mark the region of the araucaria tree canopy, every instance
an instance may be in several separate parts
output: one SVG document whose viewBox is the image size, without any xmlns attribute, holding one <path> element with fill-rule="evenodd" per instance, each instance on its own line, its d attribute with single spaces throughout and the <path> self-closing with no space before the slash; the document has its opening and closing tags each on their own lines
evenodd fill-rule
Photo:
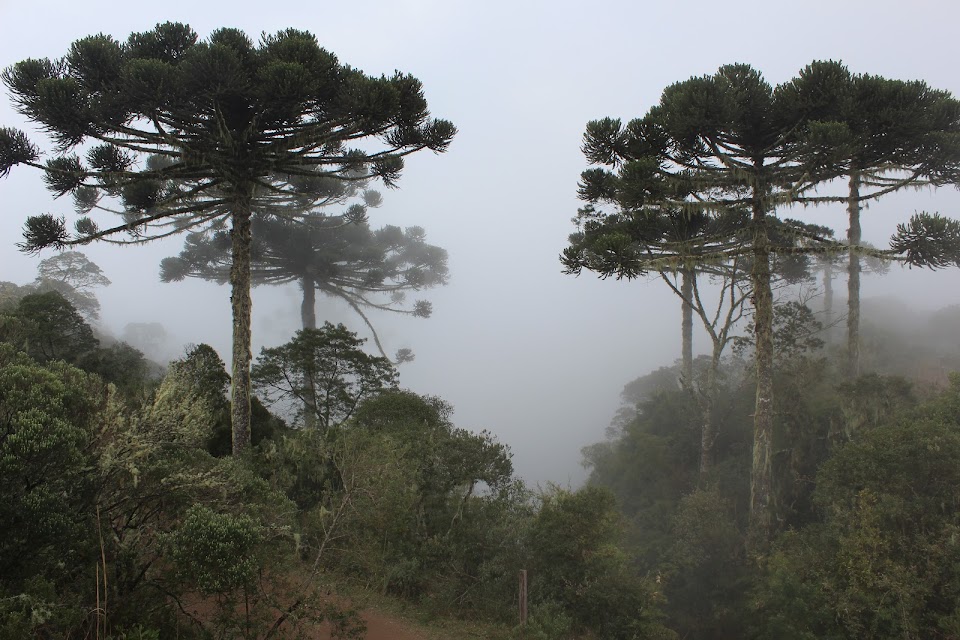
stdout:
<svg viewBox="0 0 960 640">
<path fill-rule="evenodd" d="M 647 271 L 677 270 L 745 258 L 751 263 L 750 288 L 754 312 L 756 379 L 757 384 L 751 483 L 751 538 L 754 548 L 762 548 L 773 532 L 772 473 L 774 412 L 773 397 L 773 333 L 772 258 L 779 253 L 838 251 L 843 246 L 805 225 L 789 224 L 793 241 L 784 244 L 778 237 L 777 210 L 787 204 L 847 201 L 847 197 L 817 196 L 817 188 L 850 172 L 851 125 L 845 120 L 874 96 L 850 93 L 847 109 L 837 109 L 833 88 L 849 86 L 850 74 L 837 62 L 816 62 L 803 69 L 797 79 L 774 88 L 756 70 L 743 64 L 722 66 L 714 75 L 692 78 L 666 87 L 659 102 L 647 114 L 624 125 L 619 119 L 606 118 L 588 123 L 582 150 L 593 167 L 582 173 L 579 194 L 589 205 L 612 205 L 620 215 L 579 217 L 584 233 L 575 235 L 563 258 L 567 270 L 576 273 L 583 268 L 626 277 Z M 878 253 L 920 265 L 933 267 L 960 263 L 960 223 L 919 213 L 891 239 L 891 249 Z M 955 137 L 944 122 L 935 135 L 927 127 L 916 133 L 926 141 L 911 140 L 911 149 L 929 148 L 937 142 L 948 148 L 933 166 L 913 170 L 916 176 L 926 175 L 939 183 L 956 175 Z M 698 216 L 740 221 L 725 234 L 681 238 L 648 233 L 657 220 L 669 222 L 669 215 L 692 221 Z M 908 161 L 896 148 L 879 151 L 871 163 L 908 171 Z M 953 114 L 953 105 L 942 95 L 939 106 Z M 867 253 L 866 247 L 851 245 L 850 251 Z M 624 227 L 622 222 L 636 220 L 643 224 Z"/>
<path fill-rule="evenodd" d="M 221 28 L 202 41 L 188 25 L 167 23 L 119 42 L 104 34 L 77 40 L 62 59 L 27 59 L 8 68 L 2 76 L 20 113 L 42 126 L 56 144 L 55 153 L 45 160 L 22 131 L 0 128 L 0 176 L 18 163 L 42 169 L 47 186 L 58 196 L 71 193 L 81 214 L 70 232 L 64 219 L 48 215 L 28 217 L 22 248 L 27 251 L 81 244 L 100 239 L 134 243 L 192 228 L 230 224 L 233 322 L 232 408 L 234 452 L 242 451 L 249 441 L 250 391 L 250 275 L 251 211 L 266 210 L 283 217 L 286 205 L 296 202 L 300 210 L 333 201 L 354 182 L 378 179 L 392 187 L 401 172 L 404 156 L 422 149 L 444 152 L 456 131 L 451 122 L 431 119 L 419 80 L 409 75 L 372 77 L 341 63 L 308 32 L 291 29 L 263 37 L 257 46 L 241 31 Z M 120 216 L 103 226 L 90 215 L 92 210 Z"/>
<path fill-rule="evenodd" d="M 382 356 L 386 353 L 367 311 L 374 310 L 428 317 L 432 311 L 431 302 L 424 300 L 407 301 L 405 293 L 447 284 L 447 250 L 426 243 L 424 229 L 420 227 L 401 228 L 391 225 L 373 231 L 366 222 L 340 223 L 340 216 L 331 217 L 314 213 L 298 221 L 257 216 L 253 220 L 253 242 L 251 250 L 252 285 L 280 285 L 296 281 L 302 289 L 301 319 L 303 329 L 317 329 L 316 292 L 343 300 L 361 317 L 371 331 L 375 343 Z M 179 256 L 166 258 L 161 263 L 161 279 L 167 283 L 193 277 L 224 283 L 228 280 L 230 269 L 230 237 L 224 230 L 209 234 L 189 234 Z"/>
</svg>

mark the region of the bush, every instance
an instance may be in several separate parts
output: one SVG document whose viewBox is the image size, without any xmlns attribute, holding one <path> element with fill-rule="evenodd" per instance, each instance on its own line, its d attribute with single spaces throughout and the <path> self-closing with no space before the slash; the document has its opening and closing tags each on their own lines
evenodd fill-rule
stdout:
<svg viewBox="0 0 960 640">
<path fill-rule="evenodd" d="M 589 486 L 574 492 L 555 487 L 541 497 L 542 507 L 531 524 L 527 543 L 531 557 L 530 600 L 534 606 L 549 602 L 559 605 L 572 618 L 575 629 L 592 631 L 598 638 L 611 640 L 635 638 L 669 638 L 673 635 L 661 625 L 660 595 L 651 582 L 639 576 L 629 565 L 628 558 L 620 545 L 624 527 L 611 492 L 602 488 Z"/>
</svg>

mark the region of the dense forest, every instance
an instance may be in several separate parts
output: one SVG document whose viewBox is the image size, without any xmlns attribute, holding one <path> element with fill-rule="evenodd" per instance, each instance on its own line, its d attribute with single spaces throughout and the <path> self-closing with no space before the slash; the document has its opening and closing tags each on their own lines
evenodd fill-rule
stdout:
<svg viewBox="0 0 960 640">
<path fill-rule="evenodd" d="M 678 361 L 629 381 L 605 440 L 583 448 L 587 485 L 530 489 L 514 471 L 509 447 L 490 433 L 457 428 L 450 403 L 400 385 L 410 349 L 389 356 L 376 328 L 385 312 L 429 318 L 433 305 L 406 297 L 448 284 L 447 254 L 418 227 L 370 227 L 369 215 L 383 200 L 376 185 L 395 186 L 410 153 L 446 150 L 458 131 L 451 122 L 431 117 L 419 80 L 406 74 L 372 77 L 342 63 L 307 32 L 290 29 L 254 42 L 239 30 L 219 29 L 204 40 L 184 24 L 165 23 L 121 42 L 103 34 L 76 41 L 63 59 L 25 59 L 2 73 L 18 111 L 52 137 L 53 149 L 45 152 L 18 129 L 0 128 L 0 176 L 21 165 L 40 171 L 55 197 L 70 195 L 78 212 L 73 222 L 48 214 L 26 218 L 21 249 L 42 255 L 34 281 L 0 285 L 0 638 L 316 638 L 362 638 L 366 628 L 350 594 L 373 593 L 407 603 L 424 617 L 473 623 L 473 637 L 542 639 L 960 639 L 960 373 L 960 307 L 915 313 L 891 300 L 861 299 L 861 277 L 879 278 L 901 265 L 938 269 L 960 267 L 960 222 L 933 213 L 907 215 L 886 247 L 864 243 L 859 215 L 868 204 L 900 190 L 960 184 L 960 101 L 923 83 L 853 73 L 840 63 L 814 62 L 789 81 L 773 87 L 746 64 L 671 85 L 642 118 L 591 120 L 581 143 L 588 165 L 578 186 L 583 205 L 557 267 L 570 275 L 658 279 L 676 295 Z M 131 325 L 118 337 L 98 323 L 97 289 L 111 282 L 77 247 L 101 240 L 135 245 L 183 233 L 184 250 L 159 265 L 167 283 L 195 277 L 230 285 L 233 346 L 229 366 L 209 344 L 193 344 L 173 362 L 157 362 L 162 326 Z M 251 353 L 252 286 L 298 285 L 300 329 L 282 344 Z M 847 234 L 785 216 L 794 205 L 843 209 Z M 348 305 L 357 327 L 317 318 L 317 293 Z"/>
</svg>

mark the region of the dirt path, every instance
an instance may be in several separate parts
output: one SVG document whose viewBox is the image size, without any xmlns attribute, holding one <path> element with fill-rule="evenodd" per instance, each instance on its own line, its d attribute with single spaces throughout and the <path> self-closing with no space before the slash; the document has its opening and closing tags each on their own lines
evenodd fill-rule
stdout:
<svg viewBox="0 0 960 640">
<path fill-rule="evenodd" d="M 361 614 L 367 624 L 366 640 L 427 640 L 428 636 L 409 627 L 405 622 L 374 611 L 366 611 Z"/>
<path fill-rule="evenodd" d="M 371 609 L 362 609 L 358 612 L 366 624 L 367 630 L 363 638 L 367 640 L 437 640 L 436 634 L 427 632 L 419 628 L 413 623 L 388 613 Z M 318 625 L 306 623 L 301 629 L 309 640 L 333 640 L 332 631 L 332 626 L 328 621 Z M 214 609 L 209 600 L 202 600 L 198 599 L 189 603 L 190 616 L 195 620 L 208 620 L 212 617 Z M 287 637 L 281 632 L 280 637 Z"/>
</svg>

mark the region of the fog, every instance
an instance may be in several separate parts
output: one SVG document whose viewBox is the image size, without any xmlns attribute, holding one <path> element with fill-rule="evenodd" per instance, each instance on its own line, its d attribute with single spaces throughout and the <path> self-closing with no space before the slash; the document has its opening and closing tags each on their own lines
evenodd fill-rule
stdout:
<svg viewBox="0 0 960 640">
<path fill-rule="evenodd" d="M 167 20 L 187 22 L 203 37 L 221 25 L 241 28 L 253 37 L 291 26 L 310 31 L 343 62 L 375 75 L 406 71 L 421 79 L 433 115 L 453 121 L 460 131 L 447 154 L 418 153 L 409 158 L 397 190 L 382 189 L 383 205 L 370 212 L 370 225 L 424 226 L 428 241 L 449 250 L 450 284 L 420 295 L 434 303 L 430 320 L 371 314 L 389 353 L 408 346 L 417 359 L 401 367 L 401 384 L 417 392 L 440 396 L 454 405 L 457 426 L 492 431 L 513 449 L 516 469 L 529 483 L 581 484 L 586 474 L 580 463 L 580 448 L 603 437 L 625 383 L 679 357 L 679 303 L 657 278 L 626 283 L 563 275 L 558 260 L 579 205 L 576 182 L 587 165 L 579 148 L 586 121 L 606 116 L 629 118 L 644 115 L 667 85 L 733 62 L 751 63 L 772 83 L 783 82 L 814 59 L 840 59 L 855 72 L 926 81 L 933 87 L 960 93 L 955 31 L 960 9 L 954 2 L 878 2 L 810 2 L 785 8 L 769 2 L 640 3 L 376 1 L 357 4 L 291 2 L 236 11 L 237 3 L 172 1 L 131 8 L 126 2 L 45 2 L 42 29 L 35 4 L 0 1 L 0 67 L 31 57 L 59 57 L 76 38 L 104 31 L 120 40 Z M 114 283 L 99 293 L 103 325 L 118 336 L 130 322 L 160 322 L 170 335 L 173 353 L 189 343 L 208 342 L 229 360 L 230 308 L 228 288 L 200 281 L 160 284 L 158 261 L 179 251 L 182 237 L 137 247 L 96 244 L 81 249 Z M 17 166 L 0 184 L 0 281 L 31 282 L 40 257 L 23 255 L 15 248 L 26 216 L 48 211 L 71 214 L 69 201 L 54 202 L 34 169 Z M 896 296 L 909 307 L 929 310 L 960 303 L 959 272 L 893 268 L 887 277 L 865 276 L 863 298 Z M 954 188 L 897 193 L 871 205 L 863 214 L 864 240 L 883 245 L 899 222 L 921 209 L 960 218 L 960 197 Z M 299 289 L 291 286 L 254 289 L 253 352 L 287 341 L 299 325 Z M 843 205 L 779 212 L 846 233 Z M 344 306 L 318 296 L 318 320 L 343 321 L 363 335 L 363 323 Z M 44 135 L 29 128 L 4 97 L 0 102 L 0 125 L 24 127 L 39 144 Z M 701 335 L 694 350 L 709 349 Z"/>
</svg>

